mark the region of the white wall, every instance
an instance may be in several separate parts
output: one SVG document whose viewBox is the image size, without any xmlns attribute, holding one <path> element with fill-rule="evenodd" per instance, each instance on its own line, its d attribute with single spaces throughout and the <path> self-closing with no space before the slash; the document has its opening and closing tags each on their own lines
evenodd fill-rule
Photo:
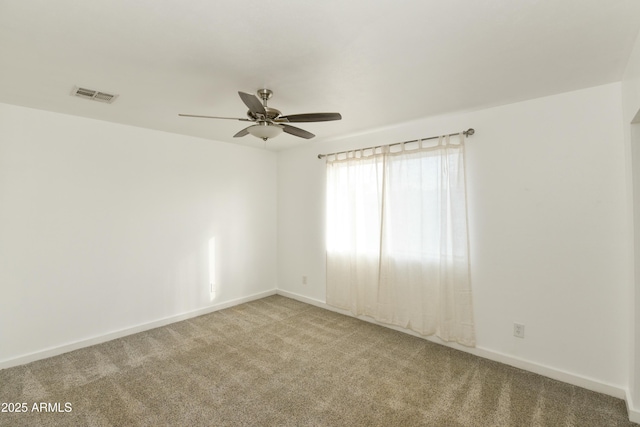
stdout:
<svg viewBox="0 0 640 427">
<path fill-rule="evenodd" d="M 633 278 L 629 292 L 629 299 L 632 312 L 629 353 L 631 362 L 630 369 L 630 388 L 629 407 L 634 412 L 632 419 L 636 422 L 640 422 L 640 33 L 636 39 L 625 73 L 622 83 L 623 123 L 625 134 L 625 146 L 628 160 L 627 167 L 629 188 L 628 195 L 629 216 L 635 230 L 635 241 L 630 243 L 630 251 L 633 255 L 635 271 L 631 274 Z"/>
<path fill-rule="evenodd" d="M 629 303 L 632 314 L 630 325 L 631 330 L 629 347 L 630 361 L 630 378 L 629 393 L 630 406 L 637 413 L 635 421 L 640 423 L 640 408 L 639 404 L 640 382 L 640 340 L 640 122 L 632 125 L 626 124 L 630 127 L 629 140 L 629 178 L 631 190 L 630 198 L 630 214 L 634 229 L 633 240 L 630 244 L 630 251 L 634 256 L 634 270 L 629 291 Z"/>
<path fill-rule="evenodd" d="M 628 342 L 631 315 L 627 301 L 629 263 L 628 236 L 631 231 L 626 212 L 625 166 L 620 83 L 603 86 L 479 111 L 422 120 L 337 141 L 312 144 L 280 153 L 278 161 L 278 233 L 279 290 L 325 302 L 324 214 L 324 162 L 316 158 L 317 154 L 406 140 L 475 128 L 476 134 L 467 143 L 468 208 L 470 220 L 472 279 L 478 347 L 492 354 L 524 361 L 621 390 L 628 386 L 629 357 Z M 513 325 L 516 321 L 526 324 L 526 339 L 512 337 Z M 301 284 L 301 275 L 308 275 L 308 285 Z"/>
<path fill-rule="evenodd" d="M 275 289 L 276 275 L 277 155 L 272 152 L 59 114 L 0 104 L 0 363 L 34 353 L 224 303 Z M 209 239 L 215 237 L 216 246 L 215 272 L 218 292 L 213 300 L 209 291 Z"/>
<path fill-rule="evenodd" d="M 634 118 L 640 120 L 640 116 L 636 116 L 640 110 L 640 32 L 637 37 L 625 70 L 622 82 L 623 111 L 625 124 L 631 123 Z"/>
</svg>

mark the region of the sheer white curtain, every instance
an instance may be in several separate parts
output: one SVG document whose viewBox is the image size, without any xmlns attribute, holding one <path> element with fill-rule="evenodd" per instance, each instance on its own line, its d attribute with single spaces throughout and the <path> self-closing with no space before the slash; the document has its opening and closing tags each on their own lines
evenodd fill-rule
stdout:
<svg viewBox="0 0 640 427">
<path fill-rule="evenodd" d="M 456 142 L 446 137 L 439 138 L 436 145 L 407 149 L 402 144 L 396 152 L 384 146 L 380 151 L 366 156 L 363 151 L 350 152 L 344 160 L 332 155 L 327 158 L 327 303 L 359 315 L 368 315 L 379 321 L 408 328 L 425 335 L 434 334 L 447 341 L 455 341 L 468 346 L 475 346 L 475 339 L 469 269 L 464 154 L 464 135 Z"/>
</svg>

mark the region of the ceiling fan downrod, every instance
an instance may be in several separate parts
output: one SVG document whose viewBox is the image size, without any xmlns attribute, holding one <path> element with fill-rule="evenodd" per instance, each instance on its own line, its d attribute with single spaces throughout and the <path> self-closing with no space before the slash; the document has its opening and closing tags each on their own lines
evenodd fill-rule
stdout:
<svg viewBox="0 0 640 427">
<path fill-rule="evenodd" d="M 264 107 L 267 107 L 267 101 L 273 96 L 273 92 L 269 89 L 259 89 L 257 92 L 258 96 L 262 99 Z"/>
</svg>

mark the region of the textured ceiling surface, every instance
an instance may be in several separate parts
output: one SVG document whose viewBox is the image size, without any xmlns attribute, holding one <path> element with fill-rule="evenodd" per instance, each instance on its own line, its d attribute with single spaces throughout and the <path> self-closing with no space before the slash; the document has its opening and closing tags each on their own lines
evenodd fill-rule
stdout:
<svg viewBox="0 0 640 427">
<path fill-rule="evenodd" d="M 245 118 L 247 108 L 238 97 L 237 91 L 253 92 L 262 87 L 275 91 L 269 105 L 289 114 L 338 111 L 344 116 L 342 121 L 296 125 L 316 134 L 321 141 L 425 117 L 504 104 L 619 81 L 640 27 L 640 1 L 634 0 L 421 0 L 336 1 L 212 0 L 94 0 L 0 0 L 0 102 L 262 148 L 263 142 L 251 136 L 232 138 L 246 122 L 177 117 L 179 113 Z M 120 95 L 112 105 L 69 96 L 74 85 Z M 305 140 L 285 134 L 267 142 L 268 149 L 278 150 L 304 144 Z"/>
</svg>

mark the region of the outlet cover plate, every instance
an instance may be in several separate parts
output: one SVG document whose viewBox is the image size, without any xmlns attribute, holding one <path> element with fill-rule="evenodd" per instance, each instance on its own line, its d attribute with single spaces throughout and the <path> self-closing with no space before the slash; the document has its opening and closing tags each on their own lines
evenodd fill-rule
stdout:
<svg viewBox="0 0 640 427">
<path fill-rule="evenodd" d="M 524 338 L 525 326 L 524 324 L 518 323 L 514 323 L 513 334 L 516 337 L 520 338 Z"/>
</svg>

